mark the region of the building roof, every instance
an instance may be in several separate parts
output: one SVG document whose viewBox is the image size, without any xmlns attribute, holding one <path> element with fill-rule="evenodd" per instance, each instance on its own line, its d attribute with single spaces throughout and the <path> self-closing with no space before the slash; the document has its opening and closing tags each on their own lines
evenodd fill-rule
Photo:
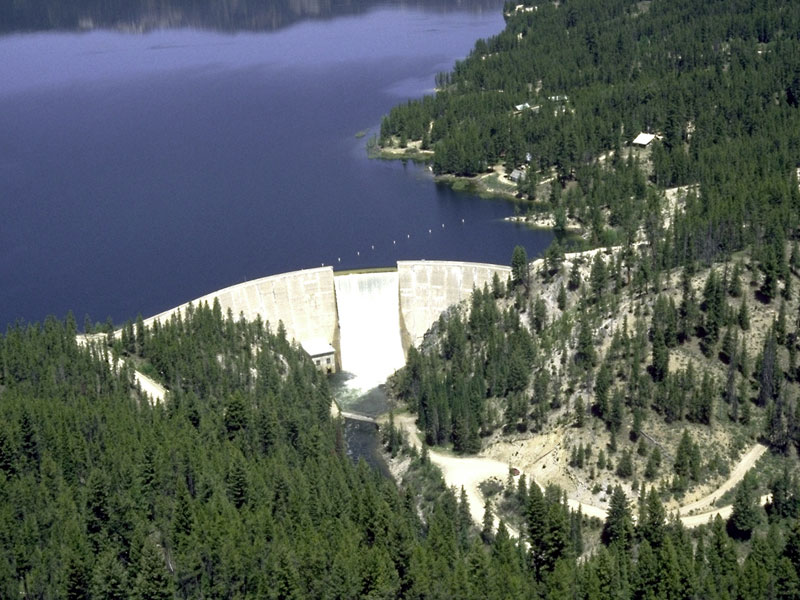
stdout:
<svg viewBox="0 0 800 600">
<path fill-rule="evenodd" d="M 656 135 L 642 132 L 636 136 L 636 137 L 632 142 L 633 145 L 646 146 L 652 142 Z"/>
<path fill-rule="evenodd" d="M 335 353 L 335 348 L 324 339 L 312 339 L 312 340 L 301 341 L 301 346 L 309 356 L 314 357 Z"/>
<path fill-rule="evenodd" d="M 518 169 L 514 169 L 510 175 L 510 179 L 513 181 L 517 181 L 524 178 L 524 172 Z"/>
</svg>

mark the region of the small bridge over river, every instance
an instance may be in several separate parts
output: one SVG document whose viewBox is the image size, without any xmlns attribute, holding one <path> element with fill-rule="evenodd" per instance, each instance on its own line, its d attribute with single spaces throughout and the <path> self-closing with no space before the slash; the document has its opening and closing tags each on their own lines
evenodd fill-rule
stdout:
<svg viewBox="0 0 800 600">
<path fill-rule="evenodd" d="M 346 419 L 354 420 L 374 424 L 378 427 L 378 422 L 376 418 L 346 411 L 341 411 L 339 414 Z"/>
</svg>

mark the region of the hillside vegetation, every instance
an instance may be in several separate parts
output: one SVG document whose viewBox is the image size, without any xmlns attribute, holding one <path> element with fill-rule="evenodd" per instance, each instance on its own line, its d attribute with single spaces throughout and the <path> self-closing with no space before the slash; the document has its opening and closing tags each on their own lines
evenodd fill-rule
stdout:
<svg viewBox="0 0 800 600">
<path fill-rule="evenodd" d="M 531 265 L 522 247 L 513 251 L 511 280 L 495 282 L 443 316 L 392 383 L 395 391 L 415 413 L 425 444 L 410 447 L 392 423 L 384 430 L 387 450 L 408 468 L 397 484 L 346 457 L 343 423 L 331 416 L 328 383 L 278 326 L 240 320 L 204 304 L 147 329 L 141 320 L 81 346 L 73 318 L 11 327 L 0 339 L 0 594 L 3 598 L 138 599 L 200 598 L 607 599 L 763 599 L 800 597 L 800 485 L 796 471 L 800 432 L 798 345 L 800 330 L 800 195 L 795 168 L 800 160 L 800 6 L 789 1 L 572 1 L 506 6 L 508 28 L 438 80 L 440 93 L 392 111 L 383 124 L 381 143 L 433 149 L 434 170 L 468 176 L 501 162 L 526 173 L 518 190 L 551 215 L 560 234 L 566 221 L 580 223 L 593 250 L 565 254 L 563 238 Z M 432 463 L 428 444 L 534 469 L 544 489 L 522 476 L 484 482 L 484 523 L 475 527 L 466 491 L 446 489 Z M 667 512 L 685 505 L 732 504 L 730 515 L 690 530 Z M 713 497 L 737 460 L 760 439 L 771 448 L 736 488 Z M 163 402 L 152 405 L 135 381 L 134 367 L 167 389 Z M 626 147 L 640 129 L 663 135 L 645 151 Z M 574 498 L 605 508 L 603 521 L 569 509 Z M 541 456 L 529 452 L 544 439 Z"/>
</svg>

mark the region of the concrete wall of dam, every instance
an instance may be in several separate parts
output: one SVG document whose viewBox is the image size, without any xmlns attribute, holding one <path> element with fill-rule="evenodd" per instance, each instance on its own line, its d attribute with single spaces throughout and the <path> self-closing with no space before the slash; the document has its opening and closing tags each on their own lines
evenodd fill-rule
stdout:
<svg viewBox="0 0 800 600">
<path fill-rule="evenodd" d="M 406 352 L 411 345 L 417 346 L 422 340 L 425 333 L 444 310 L 469 298 L 474 288 L 481 288 L 485 285 L 490 285 L 495 273 L 499 275 L 501 281 L 505 282 L 511 272 L 510 267 L 490 264 L 446 261 L 398 261 L 401 321 L 404 337 L 404 348 Z"/>
<path fill-rule="evenodd" d="M 254 320 L 258 315 L 276 331 L 280 320 L 284 325 L 288 338 L 299 341 L 323 340 L 334 346 L 338 354 L 338 316 L 334 286 L 334 275 L 332 267 L 321 267 L 312 269 L 284 273 L 242 283 L 210 293 L 191 302 L 195 306 L 206 302 L 213 307 L 214 298 L 218 299 L 224 315 L 230 309 L 235 319 L 241 316 L 248 320 Z M 184 313 L 189 304 L 188 302 L 144 320 L 149 327 L 156 318 L 163 323 L 168 320 L 177 312 Z"/>
<path fill-rule="evenodd" d="M 219 300 L 223 313 L 230 310 L 235 318 L 243 317 L 250 320 L 259 316 L 276 331 L 279 321 L 283 322 L 288 337 L 299 342 L 323 339 L 337 350 L 337 361 L 340 365 L 339 314 L 342 308 L 338 305 L 333 267 L 321 267 L 275 275 L 239 284 L 210 293 L 190 302 L 195 306 L 205 302 L 212 306 L 215 298 Z M 441 314 L 451 306 L 469 298 L 473 288 L 490 284 L 496 272 L 504 282 L 510 274 L 509 266 L 449 261 L 398 261 L 397 266 L 397 281 L 399 308 L 398 322 L 404 353 L 412 345 L 420 344 L 425 333 Z M 157 319 L 164 323 L 177 313 L 184 313 L 189 302 L 144 320 L 148 327 Z M 373 276 L 376 283 L 387 275 L 378 273 L 365 273 L 359 275 L 364 291 L 377 289 L 367 281 Z M 374 302 L 384 302 L 376 297 L 365 299 Z M 354 297 L 351 293 L 345 301 L 352 302 Z M 393 312 L 398 309 L 392 298 Z"/>
</svg>

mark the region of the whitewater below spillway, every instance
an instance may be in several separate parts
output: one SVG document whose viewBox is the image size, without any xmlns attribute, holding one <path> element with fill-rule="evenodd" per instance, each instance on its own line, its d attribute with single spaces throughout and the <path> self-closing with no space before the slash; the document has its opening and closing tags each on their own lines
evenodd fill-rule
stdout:
<svg viewBox="0 0 800 600">
<path fill-rule="evenodd" d="M 388 377 L 405 364 L 405 358 L 402 346 L 400 327 L 399 280 L 397 271 L 376 273 L 362 273 L 336 276 L 334 280 L 340 332 L 341 369 L 350 375 L 345 385 L 352 395 L 365 394 L 386 381 Z"/>
</svg>

